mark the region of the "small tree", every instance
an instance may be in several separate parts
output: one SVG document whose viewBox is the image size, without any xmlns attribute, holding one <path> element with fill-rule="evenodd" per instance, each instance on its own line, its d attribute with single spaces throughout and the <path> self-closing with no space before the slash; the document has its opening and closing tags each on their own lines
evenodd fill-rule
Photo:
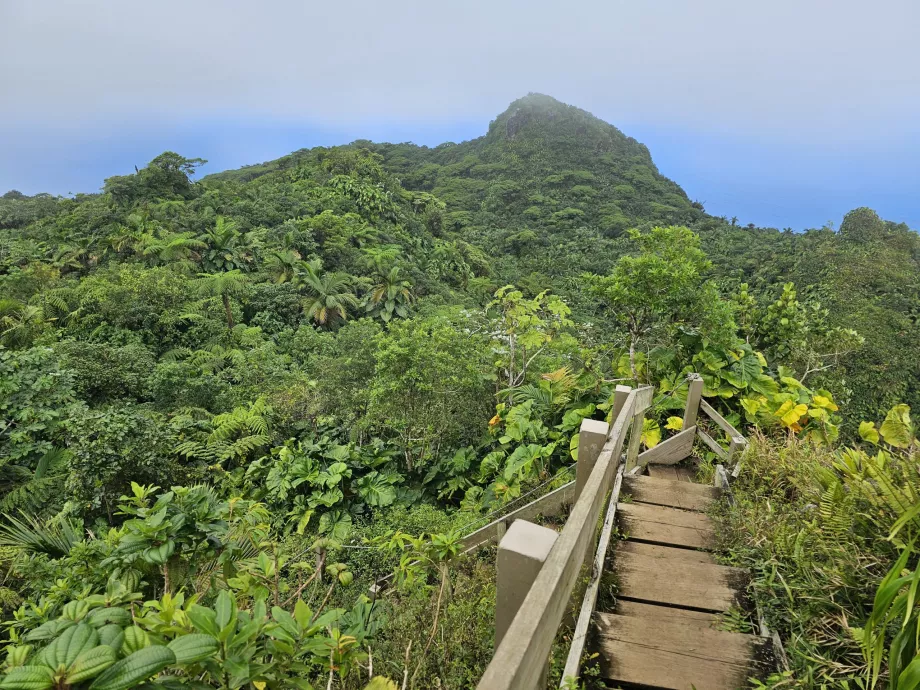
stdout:
<svg viewBox="0 0 920 690">
<path fill-rule="evenodd" d="M 488 309 L 498 312 L 497 323 L 499 331 L 496 337 L 504 343 L 502 365 L 509 389 L 521 385 L 525 380 L 529 368 L 534 361 L 561 332 L 573 323 L 567 318 L 571 310 L 561 298 L 544 291 L 533 298 L 525 298 L 522 292 L 510 284 L 495 292 L 495 299 L 488 305 Z"/>
<path fill-rule="evenodd" d="M 632 378 L 638 379 L 636 352 L 641 340 L 655 329 L 668 328 L 680 323 L 696 327 L 714 336 L 726 336 L 735 332 L 729 304 L 722 301 L 714 284 L 703 277 L 710 264 L 700 247 L 700 238 L 686 227 L 654 227 L 647 235 L 634 230 L 630 234 L 639 247 L 639 255 L 621 257 L 609 276 L 586 275 L 590 291 L 605 303 L 613 320 L 626 329 L 629 342 L 629 358 Z"/>
</svg>

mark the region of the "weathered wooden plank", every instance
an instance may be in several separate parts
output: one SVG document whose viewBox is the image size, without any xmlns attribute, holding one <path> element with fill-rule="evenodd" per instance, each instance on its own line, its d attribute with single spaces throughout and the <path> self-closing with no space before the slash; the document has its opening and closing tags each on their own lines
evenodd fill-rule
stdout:
<svg viewBox="0 0 920 690">
<path fill-rule="evenodd" d="M 568 483 L 530 503 L 500 518 L 469 534 L 461 540 L 462 549 L 464 553 L 483 545 L 498 541 L 515 519 L 521 519 L 530 520 L 540 515 L 549 516 L 560 514 L 564 506 L 572 503 L 575 490 L 575 481 Z"/>
<path fill-rule="evenodd" d="M 742 569 L 706 563 L 693 563 L 681 558 L 662 558 L 623 551 L 617 553 L 616 568 L 619 579 L 618 598 L 709 611 L 725 611 L 740 604 L 741 593 L 749 581 L 749 574 Z"/>
<path fill-rule="evenodd" d="M 653 558 L 667 558 L 681 560 L 692 563 L 701 563 L 718 564 L 709 552 L 680 548 L 676 548 L 627 540 L 617 542 L 616 554 L 626 553 Z"/>
<path fill-rule="evenodd" d="M 579 678 L 580 665 L 597 599 L 600 582 L 602 576 L 608 548 L 615 523 L 615 515 L 624 475 L 625 465 L 620 465 L 611 495 L 607 511 L 594 556 L 590 580 L 583 597 L 578 619 L 575 626 L 569 651 L 562 676 L 560 687 L 566 687 L 568 677 Z"/>
<path fill-rule="evenodd" d="M 763 656 L 762 648 L 768 643 L 760 637 L 711 629 L 694 622 L 663 621 L 611 614 L 597 614 L 597 626 L 601 673 L 606 679 L 619 683 L 675 690 L 736 690 L 748 685 L 747 678 L 762 671 L 755 659 Z"/>
<path fill-rule="evenodd" d="M 678 481 L 679 478 L 677 470 L 674 466 L 664 465 L 648 465 L 647 467 L 649 474 L 649 478 L 673 481 Z"/>
<path fill-rule="evenodd" d="M 639 466 L 638 459 L 642 433 L 644 428 L 644 412 L 634 416 L 630 430 L 629 441 L 626 456 L 626 471 L 629 472 Z"/>
<path fill-rule="evenodd" d="M 696 611 L 667 606 L 663 606 L 621 599 L 617 601 L 614 613 L 625 616 L 632 616 L 644 619 L 653 619 L 662 621 L 693 622 L 703 627 L 716 628 L 723 622 L 723 616 L 718 613 Z"/>
<path fill-rule="evenodd" d="M 652 387 L 631 391 L 621 412 L 612 425 L 610 436 L 564 527 L 530 590 L 480 681 L 477 687 L 481 690 L 531 690 L 536 686 L 547 663 L 554 638 L 567 608 L 586 553 L 593 539 L 600 514 L 613 479 L 614 468 L 618 466 L 627 427 L 631 422 L 640 400 L 651 405 Z"/>
<path fill-rule="evenodd" d="M 703 440 L 705 444 L 719 456 L 725 460 L 728 460 L 728 454 L 726 450 L 719 445 L 719 443 L 699 428 L 697 430 L 697 434 L 701 440 Z"/>
<path fill-rule="evenodd" d="M 693 466 L 677 466 L 678 481 L 682 483 L 687 483 L 696 484 L 696 468 Z"/>
<path fill-rule="evenodd" d="M 670 465 L 681 461 L 691 454 L 696 428 L 695 426 L 684 430 L 642 453 L 638 457 L 638 463 L 642 465 L 651 464 Z"/>
<path fill-rule="evenodd" d="M 619 521 L 622 531 L 628 538 L 679 547 L 697 549 L 711 549 L 715 545 L 714 532 L 711 520 L 703 514 L 660 506 L 637 503 L 621 503 L 619 510 Z"/>
<path fill-rule="evenodd" d="M 717 411 L 705 400 L 705 399 L 701 399 L 700 404 L 700 408 L 732 439 L 740 439 L 742 443 L 746 442 L 742 434 L 734 427 Z"/>
<path fill-rule="evenodd" d="M 625 478 L 625 491 L 637 502 L 667 506 L 688 510 L 699 511 L 705 511 L 720 495 L 720 491 L 714 487 L 671 480 L 639 476 Z"/>
<path fill-rule="evenodd" d="M 689 374 L 688 393 L 683 420 L 683 428 L 688 429 L 696 424 L 702 393 L 704 383 L 699 374 Z"/>
</svg>

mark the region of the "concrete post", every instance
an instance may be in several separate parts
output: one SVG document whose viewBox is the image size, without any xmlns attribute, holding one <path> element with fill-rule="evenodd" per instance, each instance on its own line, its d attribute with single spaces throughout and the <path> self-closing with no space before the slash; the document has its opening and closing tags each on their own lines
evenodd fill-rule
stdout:
<svg viewBox="0 0 920 690">
<path fill-rule="evenodd" d="M 556 531 L 522 520 L 515 520 L 499 543 L 497 558 L 497 573 L 495 623 L 495 646 L 496 650 L 529 591 L 558 536 Z"/>
<path fill-rule="evenodd" d="M 605 422 L 591 419 L 584 419 L 580 426 L 576 471 L 576 480 L 574 501 L 577 501 L 594 467 L 607 438 L 610 425 Z"/>
<path fill-rule="evenodd" d="M 696 424 L 697 417 L 703 388 L 703 381 L 699 374 L 690 374 L 688 395 L 683 420 L 683 429 L 688 429 Z"/>
</svg>

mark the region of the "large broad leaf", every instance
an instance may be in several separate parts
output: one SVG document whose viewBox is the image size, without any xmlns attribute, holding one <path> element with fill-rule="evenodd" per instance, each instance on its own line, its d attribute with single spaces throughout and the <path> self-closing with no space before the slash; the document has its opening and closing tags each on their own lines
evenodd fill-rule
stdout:
<svg viewBox="0 0 920 690">
<path fill-rule="evenodd" d="M 383 507 L 388 506 L 395 502 L 396 498 L 396 489 L 384 479 L 377 471 L 373 471 L 361 478 L 357 483 L 357 487 L 358 493 L 361 497 L 368 505 L 376 507 Z"/>
<path fill-rule="evenodd" d="M 0 687 L 4 690 L 45 690 L 51 688 L 53 684 L 53 673 L 50 668 L 43 666 L 21 666 L 11 670 L 0 683 Z"/>
<path fill-rule="evenodd" d="M 899 448 L 905 448 L 909 446 L 911 442 L 913 434 L 913 429 L 909 413 L 910 409 L 908 405 L 904 404 L 900 404 L 893 407 L 888 413 L 885 420 L 882 424 L 880 430 L 881 436 L 887 444 Z"/>
<path fill-rule="evenodd" d="M 351 531 L 352 525 L 352 519 L 350 515 L 341 511 L 334 511 L 322 515 L 319 524 L 319 532 L 322 534 L 327 534 L 332 538 L 338 541 L 344 541 Z"/>
<path fill-rule="evenodd" d="M 187 664 L 203 660 L 215 654 L 219 649 L 219 643 L 213 636 L 204 634 L 187 634 L 175 639 L 168 644 L 168 648 L 174 653 L 178 664 Z"/>
<path fill-rule="evenodd" d="M 865 441 L 874 444 L 878 444 L 880 437 L 878 430 L 875 427 L 874 423 L 870 421 L 862 421 L 859 426 L 859 436 Z"/>
<path fill-rule="evenodd" d="M 570 431 L 578 428 L 583 420 L 593 414 L 597 407 L 593 403 L 580 408 L 570 410 L 564 414 L 562 421 L 558 428 L 563 431 Z"/>
<path fill-rule="evenodd" d="M 752 353 L 746 353 L 731 365 L 731 369 L 734 374 L 741 379 L 742 383 L 746 386 L 754 382 L 763 372 L 763 368 L 758 358 Z"/>
<path fill-rule="evenodd" d="M 175 654 L 165 646 L 155 645 L 140 650 L 119 661 L 110 667 L 90 685 L 90 690 L 126 690 L 153 676 L 168 666 L 176 663 Z"/>
<path fill-rule="evenodd" d="M 72 665 L 68 668 L 66 679 L 67 683 L 72 686 L 95 677 L 117 662 L 117 652 L 110 646 L 104 644 L 85 651 L 76 658 Z"/>
<path fill-rule="evenodd" d="M 220 628 L 217 623 L 215 612 L 211 609 L 194 603 L 187 611 L 188 616 L 194 626 L 199 632 L 214 636 L 219 634 Z"/>
<path fill-rule="evenodd" d="M 808 411 L 808 407 L 803 404 L 795 404 L 790 400 L 786 400 L 773 415 L 780 418 L 783 424 L 788 427 L 795 425 Z"/>
<path fill-rule="evenodd" d="M 69 667 L 77 658 L 82 653 L 97 646 L 99 642 L 98 634 L 94 628 L 85 622 L 81 623 L 66 630 L 47 647 L 43 651 L 40 656 L 46 664 L 52 668 Z"/>
<path fill-rule="evenodd" d="M 670 416 L 667 420 L 665 427 L 666 429 L 680 431 L 683 429 L 683 418 L 675 416 Z"/>
<path fill-rule="evenodd" d="M 752 390 L 767 397 L 771 397 L 779 392 L 779 385 L 773 378 L 767 375 L 761 374 L 753 379 L 750 383 L 749 386 Z"/>
</svg>

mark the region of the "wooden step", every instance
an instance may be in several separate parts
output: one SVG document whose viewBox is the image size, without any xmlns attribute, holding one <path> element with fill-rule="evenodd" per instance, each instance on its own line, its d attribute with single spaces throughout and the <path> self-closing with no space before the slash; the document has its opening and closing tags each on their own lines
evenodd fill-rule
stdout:
<svg viewBox="0 0 920 690">
<path fill-rule="evenodd" d="M 664 622 L 674 621 L 679 622 L 694 622 L 701 627 L 716 628 L 724 621 L 721 614 L 709 612 L 704 612 L 667 606 L 650 604 L 628 600 L 620 599 L 616 603 L 614 613 L 623 616 L 631 616 L 643 619 L 653 619 Z"/>
<path fill-rule="evenodd" d="M 601 675 L 608 681 L 651 688 L 662 688 L 672 690 L 732 690 L 747 687 L 749 677 L 759 675 L 765 670 L 768 640 L 760 637 L 711 629 L 695 621 L 621 615 L 598 612 L 595 619 Z"/>
<path fill-rule="evenodd" d="M 649 477 L 653 478 L 676 481 L 680 481 L 686 483 L 695 483 L 696 479 L 696 472 L 695 468 L 682 466 L 648 464 Z"/>
<path fill-rule="evenodd" d="M 714 487 L 686 482 L 640 476 L 624 477 L 624 489 L 638 502 L 674 507 L 686 510 L 701 511 L 706 511 L 720 495 L 720 490 Z"/>
<path fill-rule="evenodd" d="M 626 599 L 649 603 L 688 608 L 704 611 L 722 612 L 741 605 L 741 594 L 749 582 L 749 574 L 743 569 L 702 562 L 691 562 L 680 549 L 666 549 L 655 554 L 645 553 L 631 549 L 617 548 L 615 565 L 618 581 L 618 599 Z"/>
<path fill-rule="evenodd" d="M 616 549 L 616 555 L 625 553 L 652 558 L 679 560 L 691 563 L 705 563 L 717 565 L 715 558 L 709 552 L 689 549 L 671 547 L 629 540 L 617 542 Z"/>
<path fill-rule="evenodd" d="M 619 502 L 617 508 L 617 516 L 621 532 L 631 539 L 652 542 L 666 545 L 697 549 L 712 549 L 715 543 L 712 521 L 704 514 L 662 506 L 640 503 L 627 503 Z"/>
</svg>

